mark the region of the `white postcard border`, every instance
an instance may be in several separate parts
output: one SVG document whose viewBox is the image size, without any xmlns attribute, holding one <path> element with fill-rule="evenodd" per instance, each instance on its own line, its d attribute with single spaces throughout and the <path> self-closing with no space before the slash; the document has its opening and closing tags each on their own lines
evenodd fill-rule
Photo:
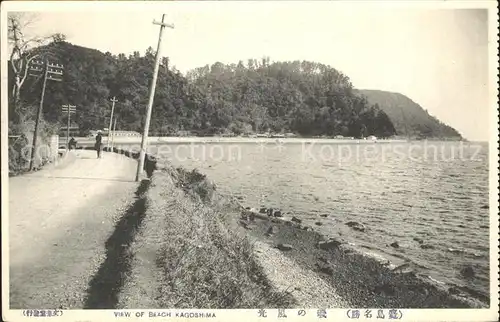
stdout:
<svg viewBox="0 0 500 322">
<path fill-rule="evenodd" d="M 334 6 L 346 5 L 353 6 L 401 7 L 442 9 L 473 8 L 489 8 L 489 70 L 491 71 L 489 79 L 490 90 L 490 140 L 489 144 L 490 180 L 490 284 L 491 304 L 489 309 L 401 309 L 405 321 L 492 321 L 497 319 L 499 302 L 498 295 L 498 250 L 499 223 L 498 210 L 498 137 L 499 131 L 498 94 L 498 12 L 496 1 L 340 1 L 333 3 L 326 1 L 314 1 L 318 5 L 325 6 L 329 5 Z M 149 312 L 171 312 L 171 317 L 156 317 L 151 319 L 160 320 L 173 320 L 177 321 L 190 320 L 233 321 L 239 319 L 266 321 L 286 320 L 293 321 L 351 320 L 346 316 L 348 309 L 327 309 L 327 319 L 317 318 L 317 309 L 306 309 L 306 316 L 297 316 L 298 309 L 286 309 L 287 318 L 278 319 L 278 309 L 257 308 L 249 310 L 178 310 L 174 309 L 150 310 L 62 310 L 62 315 L 53 317 L 28 317 L 26 310 L 10 310 L 9 305 L 9 269 L 8 235 L 9 231 L 8 210 L 8 191 L 7 124 L 7 46 L 2 45 L 1 73 L 2 77 L 1 88 L 1 127 L 2 169 L 1 173 L 2 183 L 2 289 L 2 318 L 7 321 L 31 321 L 35 319 L 49 319 L 53 321 L 98 321 L 123 318 L 115 318 L 114 312 L 130 312 L 131 316 L 125 320 L 136 321 L 149 319 Z M 6 40 L 7 30 L 6 16 L 8 11 L 62 11 L 85 10 L 89 11 L 118 10 L 156 10 L 178 5 L 199 6 L 227 6 L 236 4 L 227 2 L 188 1 L 183 3 L 156 1 L 74 1 L 4 1 L 1 5 L 1 38 Z M 195 318 L 175 317 L 175 314 L 184 312 L 196 313 L 209 312 L 215 313 L 215 318 Z M 363 317 L 364 309 L 360 309 L 361 313 L 359 320 L 375 320 L 377 308 L 372 308 L 374 318 L 370 319 Z M 267 318 L 258 317 L 258 309 L 266 309 Z M 256 1 L 254 5 L 264 5 Z M 295 1 L 287 3 L 292 6 Z"/>
</svg>

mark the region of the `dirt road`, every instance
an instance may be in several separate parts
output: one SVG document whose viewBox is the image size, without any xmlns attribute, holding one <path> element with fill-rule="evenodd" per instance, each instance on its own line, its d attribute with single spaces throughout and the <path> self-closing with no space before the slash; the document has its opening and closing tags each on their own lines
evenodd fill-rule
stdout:
<svg viewBox="0 0 500 322">
<path fill-rule="evenodd" d="M 102 159 L 97 159 L 94 151 L 79 150 L 68 155 L 64 162 L 38 172 L 9 179 L 9 228 L 10 304 L 12 309 L 25 308 L 53 309 L 58 308 L 83 308 L 89 291 L 89 283 L 106 257 L 106 242 L 114 230 L 117 220 L 135 199 L 134 193 L 139 185 L 134 180 L 137 161 L 117 154 L 105 153 Z"/>
</svg>

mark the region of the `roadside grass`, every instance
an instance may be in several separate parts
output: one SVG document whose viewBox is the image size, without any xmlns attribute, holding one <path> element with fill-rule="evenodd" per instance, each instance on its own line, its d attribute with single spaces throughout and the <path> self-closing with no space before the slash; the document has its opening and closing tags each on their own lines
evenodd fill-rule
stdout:
<svg viewBox="0 0 500 322">
<path fill-rule="evenodd" d="M 122 293 L 122 307 L 137 307 L 152 306 L 156 308 L 204 308 L 219 309 L 269 307 L 287 308 L 296 304 L 293 298 L 288 292 L 278 292 L 272 287 L 254 258 L 254 250 L 248 238 L 229 221 L 223 199 L 216 197 L 215 186 L 206 180 L 205 176 L 195 171 L 187 171 L 166 166 L 154 174 L 147 196 L 146 216 L 140 233 L 131 247 L 131 251 L 134 255 L 133 268 L 130 275 L 129 282 Z"/>
<path fill-rule="evenodd" d="M 176 179 L 176 186 L 180 188 L 194 199 L 194 202 L 197 202 L 198 197 L 202 202 L 206 203 L 210 203 L 214 194 L 216 189 L 215 185 L 208 180 L 205 175 L 194 169 L 192 171 L 188 171 L 183 168 L 179 167 L 169 173 Z"/>
</svg>

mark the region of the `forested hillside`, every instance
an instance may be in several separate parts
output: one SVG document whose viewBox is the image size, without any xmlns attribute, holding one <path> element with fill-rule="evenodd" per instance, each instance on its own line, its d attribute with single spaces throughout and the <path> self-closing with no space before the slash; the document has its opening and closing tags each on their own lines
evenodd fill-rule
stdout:
<svg viewBox="0 0 500 322">
<path fill-rule="evenodd" d="M 360 90 L 357 92 L 366 97 L 371 104 L 377 104 L 389 117 L 394 125 L 396 132 L 400 135 L 415 138 L 454 138 L 461 139 L 461 135 L 456 130 L 440 121 L 431 115 L 419 105 L 407 97 L 401 94 L 377 90 Z"/>
<path fill-rule="evenodd" d="M 201 135 L 258 133 L 269 132 L 281 133 L 290 132 L 305 136 L 322 135 L 340 135 L 358 137 L 373 135 L 380 137 L 388 137 L 396 134 L 391 120 L 376 104 L 372 105 L 364 98 L 356 94 L 347 76 L 326 65 L 304 61 L 270 63 L 269 59 L 241 61 L 230 65 L 217 63 L 190 71 L 184 76 L 173 68 L 168 67 L 168 58 L 163 58 L 159 73 L 150 132 L 154 135 L 177 135 L 181 130 Z M 73 45 L 63 40 L 47 45 L 44 49 L 65 66 L 62 82 L 49 82 L 45 95 L 44 119 L 55 124 L 65 124 L 65 119 L 60 110 L 63 104 L 77 105 L 77 114 L 73 119 L 82 131 L 108 127 L 111 102 L 109 98 L 115 96 L 119 101 L 116 106 L 117 128 L 124 130 L 141 130 L 154 63 L 154 52 L 150 47 L 143 56 L 137 52 L 128 56 L 100 52 L 96 50 Z M 41 81 L 30 77 L 20 92 L 23 105 L 35 108 L 39 101 Z"/>
<path fill-rule="evenodd" d="M 208 101 L 215 104 L 219 125 L 234 132 L 248 131 L 261 132 L 269 131 L 276 132 L 292 132 L 304 135 L 340 135 L 357 137 L 371 135 L 386 137 L 395 134 L 393 126 L 386 114 L 376 106 L 372 106 L 363 98 L 354 95 L 352 86 L 348 77 L 328 66 L 308 61 L 280 62 L 270 63 L 269 59 L 265 58 L 261 60 L 249 59 L 245 65 L 241 60 L 238 64 L 227 64 L 217 63 L 187 72 L 187 80 L 205 93 Z"/>
</svg>

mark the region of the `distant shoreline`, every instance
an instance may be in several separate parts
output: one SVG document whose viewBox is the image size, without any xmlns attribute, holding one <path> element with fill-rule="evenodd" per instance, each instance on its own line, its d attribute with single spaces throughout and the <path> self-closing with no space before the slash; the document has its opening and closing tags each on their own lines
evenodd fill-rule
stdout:
<svg viewBox="0 0 500 322">
<path fill-rule="evenodd" d="M 343 139 L 321 138 L 290 138 L 268 137 L 150 137 L 150 143 L 157 142 L 166 143 L 170 142 L 189 143 L 250 143 L 273 142 L 300 143 L 316 143 L 320 142 L 333 143 L 376 143 L 394 143 L 407 142 L 407 140 L 395 139 L 381 139 L 377 140 L 359 139 Z"/>
<path fill-rule="evenodd" d="M 148 140 L 148 144 L 191 144 L 196 143 L 205 144 L 216 143 L 237 144 L 254 143 L 252 144 L 265 143 L 271 143 L 280 142 L 288 144 L 321 143 L 338 144 L 379 144 L 402 143 L 414 143 L 430 141 L 433 142 L 466 142 L 468 141 L 437 139 L 419 140 L 397 139 L 379 139 L 375 140 L 365 139 L 345 139 L 323 138 L 284 138 L 262 137 L 197 137 L 193 136 L 181 137 L 163 137 L 151 136 Z M 122 136 L 114 138 L 114 145 L 127 144 L 141 144 L 141 136 L 126 137 L 128 136 Z M 79 145 L 86 145 L 94 143 L 94 139 L 87 137 L 75 137 Z M 107 137 L 105 137 L 102 142 L 107 146 Z"/>
</svg>

